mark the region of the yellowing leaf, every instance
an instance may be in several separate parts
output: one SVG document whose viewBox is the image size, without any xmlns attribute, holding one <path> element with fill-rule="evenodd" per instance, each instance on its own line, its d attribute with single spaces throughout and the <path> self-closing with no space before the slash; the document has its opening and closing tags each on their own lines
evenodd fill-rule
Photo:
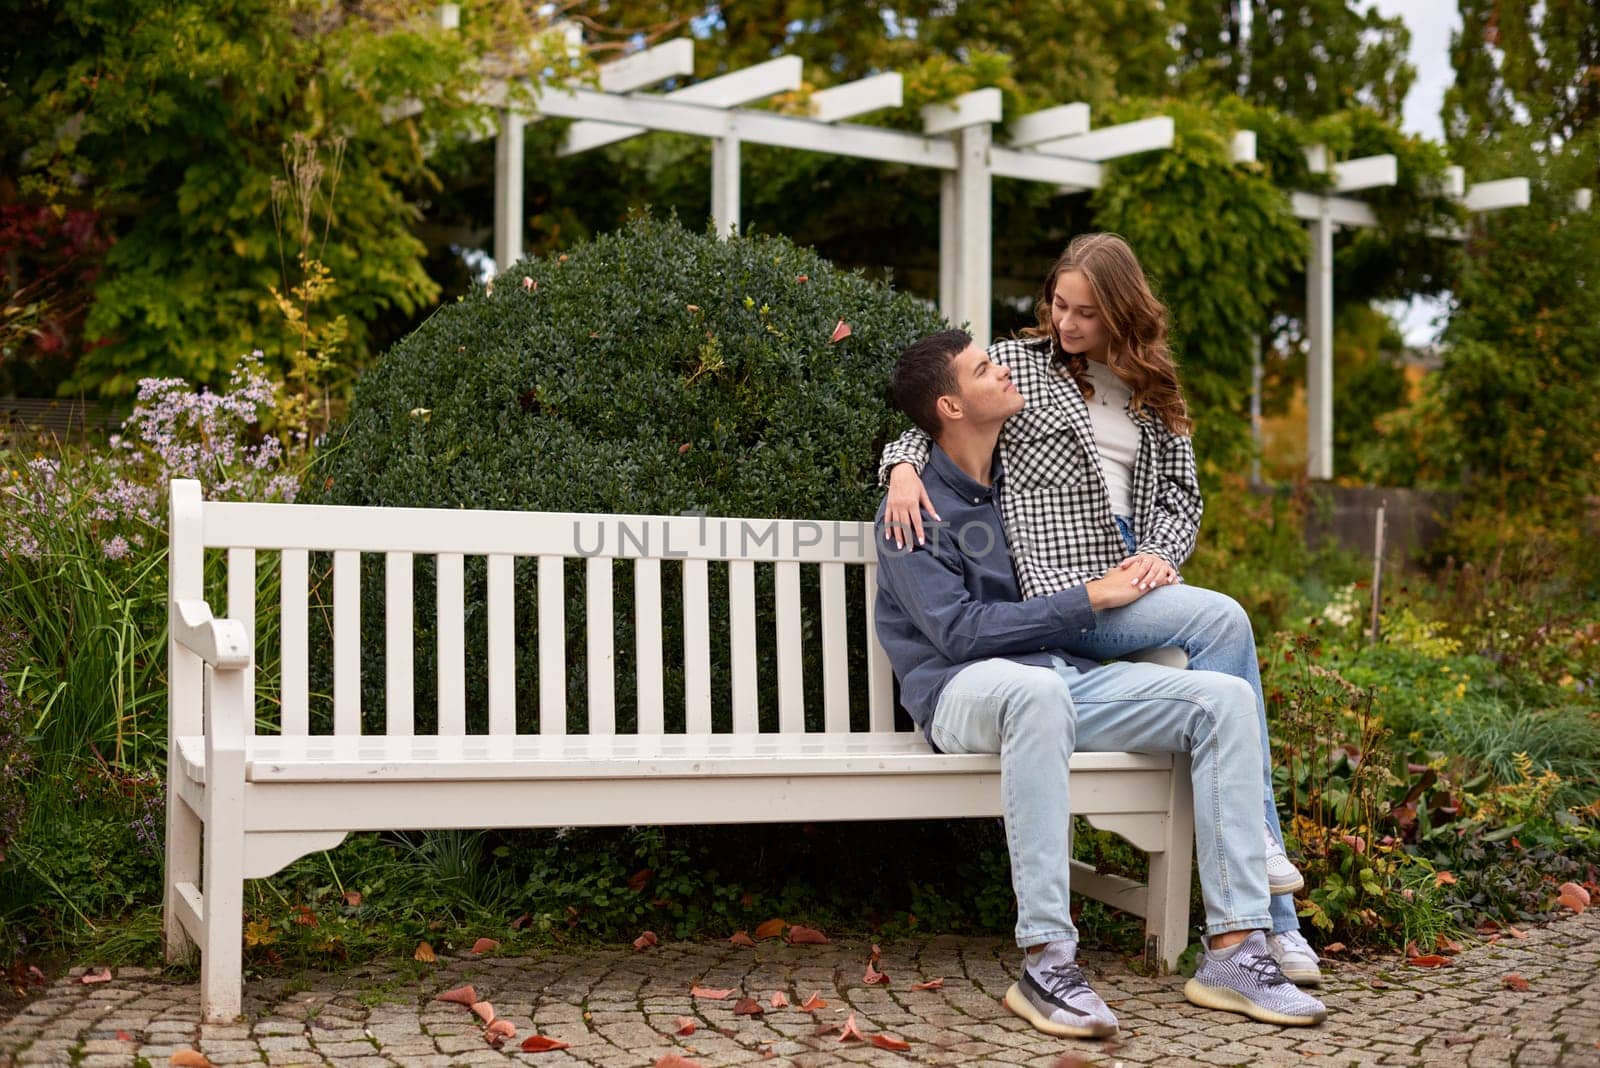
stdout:
<svg viewBox="0 0 1600 1068">
<path fill-rule="evenodd" d="M 427 963 L 434 963 L 436 960 L 436 955 L 431 945 L 425 941 L 419 943 L 414 952 L 413 956 L 415 960 Z"/>
</svg>

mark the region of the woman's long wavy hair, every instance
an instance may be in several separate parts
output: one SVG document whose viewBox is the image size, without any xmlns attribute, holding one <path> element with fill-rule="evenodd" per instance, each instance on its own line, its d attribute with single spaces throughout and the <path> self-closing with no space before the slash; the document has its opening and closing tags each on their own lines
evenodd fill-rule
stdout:
<svg viewBox="0 0 1600 1068">
<path fill-rule="evenodd" d="M 1168 312 L 1151 290 L 1139 262 L 1126 240 L 1116 234 L 1096 233 L 1074 237 L 1046 277 L 1035 311 L 1038 324 L 1021 331 L 1027 337 L 1046 337 L 1086 397 L 1093 397 L 1093 388 L 1087 376 L 1088 358 L 1082 354 L 1066 354 L 1056 336 L 1051 311 L 1057 281 L 1068 271 L 1079 271 L 1089 284 L 1110 337 L 1107 365 L 1131 390 L 1134 409 L 1142 407 L 1175 434 L 1188 436 L 1192 427 L 1168 343 Z"/>
</svg>

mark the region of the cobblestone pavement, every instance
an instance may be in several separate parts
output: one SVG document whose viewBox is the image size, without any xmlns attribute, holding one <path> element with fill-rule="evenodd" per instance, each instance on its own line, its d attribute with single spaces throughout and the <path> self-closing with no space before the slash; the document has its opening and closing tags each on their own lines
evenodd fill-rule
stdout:
<svg viewBox="0 0 1600 1068">
<path fill-rule="evenodd" d="M 343 1068 L 498 1064 L 648 1066 L 673 1053 L 706 1067 L 763 1061 L 804 1066 L 845 1064 L 1144 1065 L 1600 1065 L 1600 908 L 1515 938 L 1468 948 L 1447 967 L 1427 971 L 1390 959 L 1360 964 L 1332 964 L 1325 992 L 1331 1018 L 1316 1028 L 1280 1029 L 1186 1004 L 1180 977 L 1145 978 L 1107 954 L 1085 954 L 1085 969 L 1122 1021 L 1121 1036 L 1112 1042 L 1058 1040 L 1034 1032 L 996 1003 L 1017 973 L 1018 952 L 999 940 L 932 936 L 887 944 L 878 967 L 890 977 L 888 985 L 864 985 L 867 946 L 854 942 L 814 945 L 665 944 L 646 951 L 565 951 L 532 957 L 443 958 L 434 966 L 367 967 L 246 983 L 244 1017 L 228 1025 L 199 1025 L 197 988 L 130 967 L 95 985 L 65 976 L 0 1024 L 0 1065 L 166 1066 L 177 1051 L 198 1050 L 213 1064 L 328 1065 Z M 464 1006 L 435 1000 L 439 993 L 469 982 L 518 1033 L 500 1051 L 488 1047 L 481 1022 Z M 892 1034 L 910 1043 L 905 1053 L 839 1037 L 851 1013 L 864 1036 Z M 535 1033 L 570 1043 L 565 1050 L 525 1054 L 518 1046 Z M 735 1014 L 739 997 L 757 998 L 766 1011 L 756 1016 Z M 722 1001 L 689 993 L 695 984 L 734 991 Z M 815 990 L 829 1004 L 811 1013 L 796 1007 Z M 1514 973 L 1527 980 L 1528 990 L 1509 989 L 1504 979 Z M 918 992 L 912 984 L 939 978 L 943 987 Z M 694 1020 L 694 1033 L 679 1037 L 680 1016 Z M 777 991 L 786 993 L 790 1007 L 770 1006 Z"/>
</svg>

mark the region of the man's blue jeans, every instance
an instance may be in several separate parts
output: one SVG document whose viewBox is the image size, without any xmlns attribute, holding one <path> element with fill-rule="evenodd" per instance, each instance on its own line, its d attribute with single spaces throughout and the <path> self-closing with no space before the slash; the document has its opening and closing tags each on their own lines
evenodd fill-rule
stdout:
<svg viewBox="0 0 1600 1068">
<path fill-rule="evenodd" d="M 928 733 L 940 751 L 1000 754 L 1003 803 L 1014 890 L 1018 901 L 1017 942 L 1023 948 L 1078 936 L 1069 914 L 1069 761 L 1074 751 L 1178 752 L 1191 756 L 1197 856 L 1209 934 L 1269 927 L 1264 845 L 1258 813 L 1260 796 L 1253 774 L 1261 744 L 1251 692 L 1241 679 L 1213 672 L 1175 669 L 1140 663 L 1114 663 L 1081 673 L 1057 658 L 1054 669 L 995 659 L 971 663 L 946 684 Z"/>
</svg>

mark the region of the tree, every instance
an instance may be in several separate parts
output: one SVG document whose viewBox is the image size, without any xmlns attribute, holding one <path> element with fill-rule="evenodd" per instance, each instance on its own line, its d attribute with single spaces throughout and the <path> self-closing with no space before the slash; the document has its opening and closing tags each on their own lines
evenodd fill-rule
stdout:
<svg viewBox="0 0 1600 1068">
<path fill-rule="evenodd" d="M 509 1 L 475 6 L 457 33 L 439 27 L 432 3 L 416 0 L 308 6 L 261 0 L 227 4 L 142 0 L 21 0 L 9 14 L 3 54 L 7 92 L 0 104 L 0 144 L 6 172 L 21 177 L 4 195 L 27 207 L 97 213 L 112 243 L 102 258 L 83 332 L 93 348 L 80 355 L 65 388 L 123 398 L 146 375 L 180 374 L 201 381 L 217 380 L 241 353 L 259 347 L 281 367 L 295 341 L 283 328 L 269 286 L 288 291 L 297 281 L 272 212 L 274 181 L 284 177 L 283 147 L 296 135 L 349 145 L 337 202 L 317 209 L 334 222 L 317 256 L 333 274 L 324 313 L 348 318 L 347 358 L 359 366 L 369 354 L 374 323 L 387 312 L 412 317 L 433 302 L 439 290 L 421 267 L 423 248 L 414 233 L 417 195 L 436 182 L 427 159 L 429 146 L 462 135 L 482 114 L 471 98 L 484 56 L 529 62 L 539 71 L 547 60 L 526 44 L 543 23 Z M 395 109 L 410 100 L 423 107 L 408 116 Z"/>
<path fill-rule="evenodd" d="M 1344 0 L 1193 0 L 1178 35 L 1187 88 L 1224 94 L 1236 93 L 1250 102 L 1308 120 L 1356 107 L 1370 108 L 1396 124 L 1416 70 L 1405 60 L 1411 38 L 1402 18 L 1385 18 L 1369 6 L 1364 10 Z"/>
</svg>

